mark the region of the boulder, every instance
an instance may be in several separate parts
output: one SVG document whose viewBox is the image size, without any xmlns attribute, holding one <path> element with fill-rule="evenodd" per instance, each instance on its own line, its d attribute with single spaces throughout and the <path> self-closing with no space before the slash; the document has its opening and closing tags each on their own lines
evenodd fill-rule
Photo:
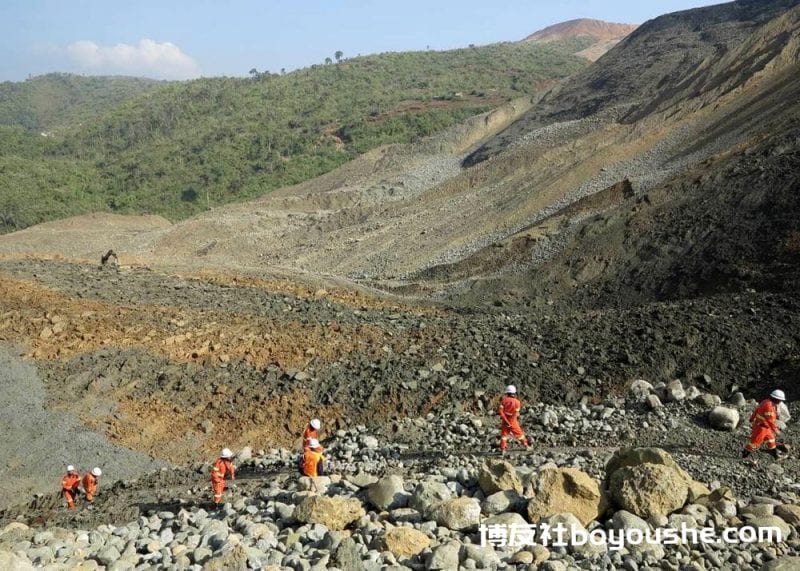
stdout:
<svg viewBox="0 0 800 571">
<path fill-rule="evenodd" d="M 731 395 L 728 401 L 731 405 L 738 408 L 746 406 L 746 400 L 743 394 L 737 391 Z"/>
<path fill-rule="evenodd" d="M 635 400 L 645 400 L 647 396 L 653 391 L 653 385 L 650 383 L 642 379 L 637 379 L 632 382 L 628 389 L 629 393 L 637 399 Z"/>
<path fill-rule="evenodd" d="M 474 561 L 476 565 L 474 566 L 480 569 L 496 569 L 500 561 L 497 553 L 491 545 L 484 546 L 472 544 L 464 544 L 464 551 L 465 559 Z"/>
<path fill-rule="evenodd" d="M 418 554 L 428 547 L 431 540 L 427 535 L 411 527 L 395 527 L 386 532 L 383 539 L 385 548 L 397 557 L 408 558 Z"/>
<path fill-rule="evenodd" d="M 500 459 L 488 459 L 481 467 L 478 477 L 479 485 L 484 494 L 489 495 L 505 490 L 513 490 L 522 494 L 523 487 L 522 482 L 517 473 L 516 469 L 510 463 Z"/>
<path fill-rule="evenodd" d="M 546 517 L 559 513 L 568 512 L 574 514 L 583 525 L 598 518 L 605 510 L 607 506 L 606 499 L 597 482 L 587 474 L 575 468 L 549 468 L 541 471 L 537 477 L 532 477 L 525 494 L 530 498 L 527 509 L 529 521 L 536 522 Z"/>
<path fill-rule="evenodd" d="M 495 515 L 484 520 L 483 525 L 489 526 L 492 525 L 497 525 L 509 527 L 513 525 L 528 526 L 526 521 L 519 513 L 502 513 L 504 514 Z"/>
<path fill-rule="evenodd" d="M 374 475 L 362 472 L 357 472 L 359 473 L 346 476 L 345 479 L 349 482 L 355 486 L 359 488 L 365 488 L 378 481 L 378 478 Z"/>
<path fill-rule="evenodd" d="M 293 517 L 302 523 L 319 523 L 332 530 L 340 530 L 367 514 L 358 499 L 352 498 L 331 497 L 312 495 L 304 498 L 296 507 Z"/>
<path fill-rule="evenodd" d="M 606 482 L 607 484 L 615 471 L 621 468 L 629 466 L 635 466 L 643 464 L 661 464 L 675 469 L 688 481 L 693 480 L 675 461 L 670 454 L 661 448 L 653 447 L 634 447 L 630 448 L 623 448 L 617 451 L 607 463 L 605 468 Z"/>
<path fill-rule="evenodd" d="M 614 503 L 619 507 L 642 517 L 649 517 L 660 514 L 665 516 L 683 507 L 688 497 L 688 485 L 689 479 L 675 468 L 662 464 L 645 463 L 639 465 L 622 467 L 612 474 L 609 484 L 609 492 Z"/>
<path fill-rule="evenodd" d="M 621 531 L 625 532 L 625 537 L 630 537 L 634 535 L 628 530 L 640 530 L 642 537 L 642 541 L 626 542 L 626 547 L 631 553 L 651 555 L 657 559 L 663 558 L 665 554 L 664 548 L 658 543 L 648 543 L 646 540 L 650 531 L 650 527 L 647 522 L 635 515 L 625 510 L 621 510 L 616 512 L 609 522 L 610 529 Z M 689 518 L 689 516 L 682 516 Z"/>
<path fill-rule="evenodd" d="M 646 398 L 647 405 L 651 410 L 655 410 L 663 406 L 661 401 L 656 394 L 649 394 Z"/>
<path fill-rule="evenodd" d="M 430 516 L 440 525 L 449 529 L 459 531 L 470 530 L 476 528 L 480 522 L 480 504 L 476 499 L 467 497 L 458 497 L 438 503 L 430 509 Z"/>
<path fill-rule="evenodd" d="M 722 403 L 722 399 L 717 395 L 709 393 L 705 393 L 699 396 L 699 400 L 704 406 L 708 407 L 712 407 L 720 405 Z"/>
<path fill-rule="evenodd" d="M 780 530 L 781 538 L 773 537 L 773 542 L 776 543 L 781 541 L 785 541 L 791 537 L 792 533 L 792 528 L 784 520 L 777 516 L 773 515 L 766 515 L 768 516 L 753 517 L 747 518 L 747 522 L 744 527 L 754 527 L 756 530 L 766 528 L 776 528 Z"/>
<path fill-rule="evenodd" d="M 404 507 L 408 502 L 408 498 L 409 494 L 405 491 L 403 478 L 398 475 L 389 475 L 380 479 L 368 487 L 367 497 L 370 503 L 379 510 L 389 510 Z"/>
<path fill-rule="evenodd" d="M 352 537 L 344 537 L 337 547 L 333 558 L 335 566 L 341 569 L 351 571 L 361 571 L 367 569 L 362 560 L 358 545 Z"/>
<path fill-rule="evenodd" d="M 697 481 L 693 480 L 688 483 L 688 490 L 687 501 L 690 503 L 694 503 L 698 499 L 705 496 L 709 495 L 711 491 L 704 483 Z"/>
<path fill-rule="evenodd" d="M 452 498 L 452 493 L 448 486 L 442 482 L 432 481 L 421 481 L 415 488 L 409 500 L 409 506 L 414 509 L 423 514 L 427 514 L 431 508 L 435 504 Z"/>
<path fill-rule="evenodd" d="M 710 425 L 717 430 L 732 431 L 739 425 L 740 417 L 738 410 L 721 406 L 715 406 L 708 414 L 708 421 Z"/>
<path fill-rule="evenodd" d="M 784 556 L 770 561 L 763 566 L 762 571 L 798 571 L 800 568 L 800 557 L 792 555 Z"/>
<path fill-rule="evenodd" d="M 506 490 L 492 494 L 485 498 L 481 504 L 482 512 L 489 515 L 493 515 L 509 511 L 520 512 L 527 508 L 528 499 L 522 496 L 513 490 Z"/>
<path fill-rule="evenodd" d="M 13 553 L 5 551 L 0 551 L 0 568 L 4 571 L 34 571 L 34 566 L 27 559 Z"/>
<path fill-rule="evenodd" d="M 791 525 L 797 527 L 800 522 L 800 505 L 783 504 L 775 507 L 775 515 L 776 515 Z"/>
<path fill-rule="evenodd" d="M 448 571 L 459 568 L 461 544 L 457 541 L 449 541 L 433 549 L 426 562 L 426 569 L 432 571 Z"/>
<path fill-rule="evenodd" d="M 247 550 L 241 545 L 235 545 L 235 546 L 219 555 L 214 557 L 206 562 L 203 566 L 203 571 L 247 571 L 248 567 L 248 557 Z"/>
<path fill-rule="evenodd" d="M 667 383 L 665 391 L 666 400 L 669 402 L 678 402 L 683 401 L 686 397 L 686 393 L 682 385 L 681 381 L 676 379 Z"/>
</svg>

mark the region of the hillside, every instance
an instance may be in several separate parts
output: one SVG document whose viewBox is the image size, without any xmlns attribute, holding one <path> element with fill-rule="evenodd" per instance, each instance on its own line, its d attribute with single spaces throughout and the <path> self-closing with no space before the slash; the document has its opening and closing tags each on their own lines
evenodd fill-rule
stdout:
<svg viewBox="0 0 800 571">
<path fill-rule="evenodd" d="M 585 18 L 567 21 L 549 26 L 526 37 L 522 42 L 535 42 L 539 43 L 550 42 L 581 41 L 586 45 L 575 52 L 578 56 L 583 57 L 591 61 L 595 61 L 636 29 L 638 25 L 614 23 Z"/>
<path fill-rule="evenodd" d="M 33 131 L 29 137 L 48 140 L 19 142 L 20 132 L 0 130 L 0 139 L 13 139 L 13 144 L 1 144 L 5 168 L 15 177 L 13 187 L 8 178 L 0 178 L 0 191 L 7 212 L 17 223 L 1 227 L 6 231 L 69 214 L 99 210 L 129 213 L 155 213 L 176 220 L 216 205 L 246 200 L 280 187 L 308 180 L 380 145 L 410 141 L 436 132 L 519 96 L 533 96 L 586 65 L 565 45 L 502 44 L 443 52 L 391 53 L 347 59 L 336 64 L 314 66 L 284 75 L 260 73 L 249 79 L 215 78 L 165 84 L 157 91 L 102 110 L 104 114 L 46 138 Z M 36 173 L 26 177 L 25 161 L 36 161 L 37 172 L 47 173 L 47 185 Z M 70 197 L 70 209 L 59 207 L 50 188 Z M 70 163 L 85 183 L 64 175 L 63 164 Z M 4 108 L 7 116 L 22 104 L 13 102 Z M 23 101 L 26 82 L 17 87 Z M 38 207 L 30 199 L 36 195 L 41 196 Z"/>
<path fill-rule="evenodd" d="M 61 73 L 51 73 L 19 82 L 0 82 L 0 125 L 20 126 L 37 133 L 55 131 L 93 119 L 131 99 L 158 89 L 169 82 L 148 79 L 116 76 L 84 76 Z"/>
</svg>

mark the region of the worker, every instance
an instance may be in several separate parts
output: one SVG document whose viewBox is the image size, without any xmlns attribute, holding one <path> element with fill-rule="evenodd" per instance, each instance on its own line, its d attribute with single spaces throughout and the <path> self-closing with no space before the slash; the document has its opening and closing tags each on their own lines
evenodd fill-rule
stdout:
<svg viewBox="0 0 800 571">
<path fill-rule="evenodd" d="M 220 456 L 213 465 L 211 473 L 211 477 L 213 496 L 213 500 L 215 504 L 221 504 L 225 487 L 225 481 L 227 477 L 231 480 L 235 480 L 235 468 L 231 461 L 232 453 L 230 449 L 224 448 L 221 452 Z"/>
<path fill-rule="evenodd" d="M 509 434 L 513 435 L 526 449 L 529 448 L 529 443 L 520 426 L 518 420 L 521 404 L 516 395 L 517 391 L 515 385 L 507 385 L 505 396 L 501 399 L 498 411 L 501 421 L 501 434 L 500 445 L 501 453 L 505 454 L 508 444 L 508 438 Z"/>
<path fill-rule="evenodd" d="M 321 427 L 321 423 L 319 419 L 313 418 L 308 424 L 305 428 L 303 434 L 303 449 L 305 450 L 309 448 L 308 444 L 311 439 L 319 440 L 319 431 Z"/>
<path fill-rule="evenodd" d="M 304 450 L 304 454 L 301 458 L 301 473 L 305 476 L 312 477 L 312 478 L 324 475 L 324 461 L 323 450 L 318 440 L 311 438 L 308 443 L 308 447 Z"/>
<path fill-rule="evenodd" d="M 103 474 L 99 467 L 95 467 L 84 475 L 82 482 L 86 500 L 91 503 L 96 495 L 99 477 Z"/>
<path fill-rule="evenodd" d="M 779 456 L 777 447 L 776 436 L 779 431 L 777 423 L 778 419 L 778 408 L 781 402 L 786 400 L 784 391 L 777 389 L 771 392 L 769 396 L 761 402 L 752 414 L 750 418 L 752 430 L 750 440 L 746 445 L 743 451 L 743 457 L 747 458 L 754 451 L 760 448 L 763 443 L 768 451 L 776 460 Z"/>
<path fill-rule="evenodd" d="M 67 502 L 68 509 L 75 509 L 75 501 L 79 493 L 80 479 L 80 475 L 73 465 L 67 465 L 67 472 L 62 479 L 62 493 Z"/>
</svg>

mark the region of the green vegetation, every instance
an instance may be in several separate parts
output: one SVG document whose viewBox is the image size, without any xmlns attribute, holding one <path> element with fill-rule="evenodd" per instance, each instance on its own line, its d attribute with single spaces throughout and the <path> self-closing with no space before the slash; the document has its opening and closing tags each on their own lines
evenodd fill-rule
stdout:
<svg viewBox="0 0 800 571">
<path fill-rule="evenodd" d="M 92 119 L 128 100 L 163 86 L 166 82 L 147 79 L 117 76 L 106 76 L 88 77 L 69 74 L 54 73 L 36 77 L 23 82 L 0 82 L 0 125 L 19 125 L 33 131 L 46 132 Z"/>
<path fill-rule="evenodd" d="M 69 113 L 72 123 L 52 137 L 41 137 L 38 131 L 0 130 L 0 173 L 14 176 L 0 176 L 0 207 L 15 214 L 16 228 L 46 219 L 92 210 L 110 210 L 127 213 L 156 213 L 177 220 L 211 206 L 253 198 L 276 188 L 304 181 L 330 170 L 368 150 L 384 144 L 409 142 L 436 132 L 515 97 L 530 94 L 584 67 L 586 62 L 571 55 L 575 45 L 513 43 L 439 52 L 388 53 L 317 65 L 284 75 L 261 73 L 251 68 L 248 79 L 214 78 L 163 84 L 157 89 L 111 106 L 96 105 L 94 118 L 88 118 L 84 107 Z M 6 119 L 13 113 L 0 98 L 0 122 L 20 124 Z M 53 114 L 40 109 L 37 125 Z M 13 109 L 23 108 L 24 97 L 13 99 Z M 93 94 L 103 90 L 93 85 Z"/>
</svg>

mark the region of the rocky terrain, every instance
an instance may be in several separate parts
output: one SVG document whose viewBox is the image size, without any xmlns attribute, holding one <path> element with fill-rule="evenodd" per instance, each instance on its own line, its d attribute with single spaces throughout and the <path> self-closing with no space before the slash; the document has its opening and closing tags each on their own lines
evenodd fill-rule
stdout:
<svg viewBox="0 0 800 571">
<path fill-rule="evenodd" d="M 800 214 L 798 207 L 800 4 L 790 0 L 741 1 L 663 16 L 644 24 L 594 64 L 541 98 L 519 100 L 431 139 L 375 150 L 318 179 L 272 193 L 253 203 L 220 208 L 176 225 L 157 217 L 88 216 L 45 224 L 0 237 L 0 336 L 5 390 L 0 555 L 4 567 L 96 568 L 463 569 L 797 569 L 799 505 L 795 440 L 800 362 Z M 782 540 L 732 545 L 481 547 L 480 524 L 536 524 L 546 521 L 590 530 L 773 527 L 782 530 Z M 740 458 L 754 404 L 778 386 L 790 399 L 781 438 L 790 451 L 777 463 L 762 452 L 755 467 Z M 535 447 L 499 460 L 496 400 L 508 382 L 519 386 L 525 405 L 522 421 Z M 67 462 L 106 470 L 97 504 L 67 513 L 54 489 Z M 310 417 L 322 418 L 332 474 L 313 483 L 294 474 L 298 437 Z M 224 445 L 238 451 L 239 479 L 219 512 L 208 505 L 208 464 Z M 98 267 L 99 256 L 113 247 L 122 265 Z"/>
<path fill-rule="evenodd" d="M 296 451 L 242 449 L 235 458 L 240 473 L 221 510 L 208 504 L 208 463 L 170 469 L 106 486 L 93 507 L 66 512 L 57 494 L 42 495 L 29 504 L 0 512 L 2 557 L 5 565 L 29 563 L 57 568 L 90 568 L 129 569 L 149 566 L 206 569 L 284 568 L 299 569 L 500 569 L 635 568 L 656 566 L 673 569 L 789 569 L 799 561 L 795 527 L 800 521 L 800 497 L 794 476 L 798 463 L 793 456 L 777 463 L 764 456 L 756 468 L 742 463 L 738 452 L 748 432 L 738 418 L 756 404 L 735 393 L 723 407 L 718 396 L 676 382 L 659 386 L 638 380 L 619 398 L 572 407 L 537 404 L 526 408 L 521 419 L 535 445 L 529 454 L 513 450 L 505 460 L 492 453 L 498 437 L 495 417 L 461 413 L 407 418 L 374 431 L 362 425 L 331 433 L 325 444 L 332 475 L 313 479 L 296 477 L 293 465 Z M 571 526 L 588 531 L 682 529 L 775 528 L 781 540 L 758 543 L 658 545 L 615 544 L 611 534 L 608 544 L 518 545 L 485 544 L 488 526 L 526 526 L 528 522 Z M 797 427 L 790 422 L 784 431 L 787 439 L 793 438 Z M 672 455 L 655 445 L 667 443 Z"/>
<path fill-rule="evenodd" d="M 582 18 L 559 23 L 549 26 L 530 35 L 523 40 L 527 42 L 548 42 L 578 39 L 590 42 L 590 45 L 575 53 L 580 56 L 592 61 L 596 60 L 636 29 L 637 25 L 613 23 L 597 20 Z"/>
</svg>

